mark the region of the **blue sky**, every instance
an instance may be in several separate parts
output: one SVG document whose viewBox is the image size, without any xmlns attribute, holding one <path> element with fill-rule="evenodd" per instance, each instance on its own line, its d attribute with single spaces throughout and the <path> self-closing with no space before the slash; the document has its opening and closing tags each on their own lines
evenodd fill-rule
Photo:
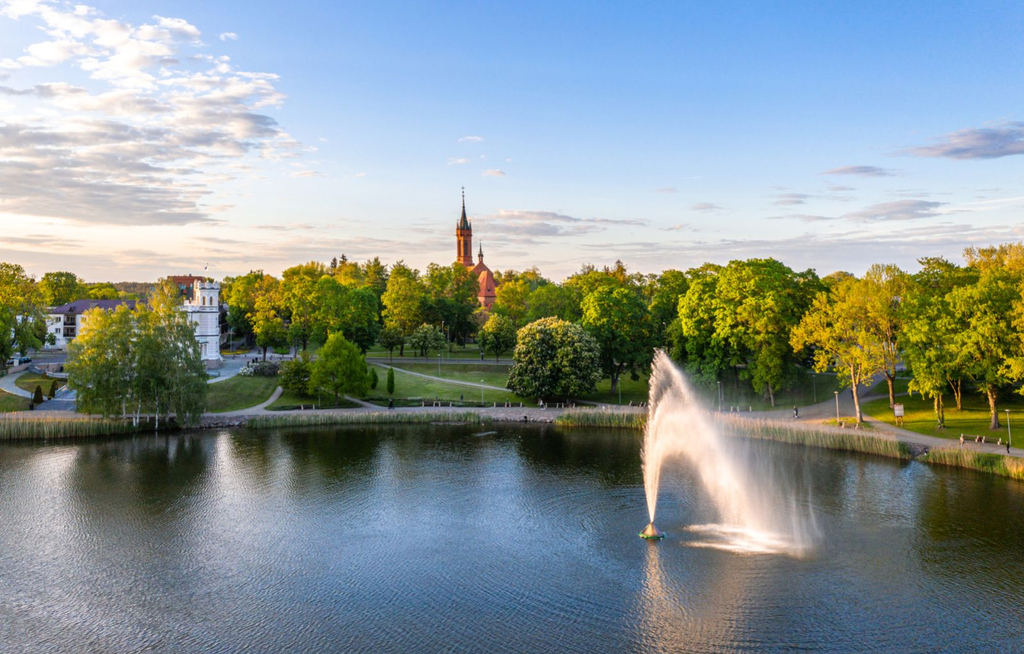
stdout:
<svg viewBox="0 0 1024 654">
<path fill-rule="evenodd" d="M 754 256 L 774 256 L 794 267 L 861 272 L 873 262 L 894 262 L 911 269 L 920 256 L 958 257 L 963 247 L 1024 239 L 1023 4 L 1017 3 L 664 3 L 427 3 L 94 2 L 88 6 L 30 0 L 0 0 L 0 259 L 20 262 L 33 273 L 70 268 L 92 280 L 148 279 L 209 268 L 218 277 L 260 268 L 276 273 L 294 263 L 340 255 L 424 265 L 452 260 L 461 185 L 491 268 L 538 268 L 557 280 L 589 262 L 600 265 L 619 259 L 644 273 Z"/>
</svg>

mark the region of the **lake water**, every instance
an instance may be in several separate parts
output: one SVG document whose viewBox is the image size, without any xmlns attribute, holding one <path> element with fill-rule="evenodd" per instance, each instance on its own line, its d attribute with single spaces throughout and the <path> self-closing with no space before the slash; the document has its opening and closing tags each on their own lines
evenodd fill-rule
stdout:
<svg viewBox="0 0 1024 654">
<path fill-rule="evenodd" d="M 768 463 L 778 477 L 798 486 L 822 537 L 812 555 L 746 554 L 701 546 L 688 526 L 715 521 L 692 471 L 675 465 L 665 472 L 658 522 L 669 537 L 653 544 L 636 537 L 646 522 L 637 433 L 499 427 L 417 426 L 250 432 L 239 430 L 61 446 L 0 446 L 0 650 L 7 652 L 749 652 L 798 651 L 853 652 L 1023 651 L 1024 647 L 1024 484 L 974 473 L 739 439 L 735 446 Z"/>
</svg>

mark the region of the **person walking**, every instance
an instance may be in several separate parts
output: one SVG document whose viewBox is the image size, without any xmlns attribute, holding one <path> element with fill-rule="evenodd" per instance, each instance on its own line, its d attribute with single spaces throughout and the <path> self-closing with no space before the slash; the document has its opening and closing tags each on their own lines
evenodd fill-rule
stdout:
<svg viewBox="0 0 1024 654">
<path fill-rule="evenodd" d="M 1009 456 L 1010 453 L 1010 443 L 1011 442 L 1007 441 L 1006 446 L 1006 451 Z"/>
<path fill-rule="evenodd" d="M 389 399 L 388 409 L 390 410 L 394 410 L 394 403 L 393 399 Z"/>
<path fill-rule="evenodd" d="M 959 444 L 961 449 L 963 448 L 964 444 L 964 435 L 961 433 L 959 440 Z"/>
<path fill-rule="evenodd" d="M 799 407 L 795 406 L 793 408 L 793 419 L 795 420 L 799 419 L 798 408 Z"/>
</svg>

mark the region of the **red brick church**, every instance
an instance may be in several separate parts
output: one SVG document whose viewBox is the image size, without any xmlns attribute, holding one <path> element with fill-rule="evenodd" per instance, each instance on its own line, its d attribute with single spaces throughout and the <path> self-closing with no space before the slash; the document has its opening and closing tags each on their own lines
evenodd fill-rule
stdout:
<svg viewBox="0 0 1024 654">
<path fill-rule="evenodd" d="M 472 226 L 466 215 L 464 190 L 463 188 L 462 207 L 462 213 L 456 229 L 457 245 L 457 262 L 467 267 L 474 276 L 478 278 L 479 284 L 478 299 L 481 305 L 485 310 L 489 310 L 495 301 L 495 284 L 494 277 L 490 269 L 484 263 L 482 248 L 482 243 L 479 250 L 477 263 L 473 263 L 472 252 Z"/>
</svg>

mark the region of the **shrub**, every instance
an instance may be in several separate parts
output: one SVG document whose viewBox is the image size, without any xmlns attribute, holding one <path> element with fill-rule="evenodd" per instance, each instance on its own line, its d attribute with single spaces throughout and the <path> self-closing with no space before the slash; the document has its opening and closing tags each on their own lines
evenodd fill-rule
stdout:
<svg viewBox="0 0 1024 654">
<path fill-rule="evenodd" d="M 37 385 L 35 389 L 33 399 L 33 403 L 37 405 L 43 403 L 44 397 L 42 389 L 40 385 Z"/>
<path fill-rule="evenodd" d="M 395 390 L 395 377 L 393 368 L 389 368 L 386 383 L 386 389 L 389 395 L 393 395 Z"/>
<path fill-rule="evenodd" d="M 379 378 L 377 373 L 376 368 L 372 367 L 370 369 L 370 373 L 369 377 L 370 381 L 370 389 L 376 389 L 379 383 Z"/>
<path fill-rule="evenodd" d="M 54 398 L 57 392 L 58 388 L 58 384 L 56 379 L 54 379 L 51 384 L 48 395 L 49 398 L 52 399 Z"/>
<path fill-rule="evenodd" d="M 242 376 L 253 376 L 272 377 L 278 375 L 280 370 L 280 366 L 277 362 L 269 361 L 256 361 L 248 364 L 240 370 L 238 374 Z"/>
<path fill-rule="evenodd" d="M 311 371 L 310 356 L 304 352 L 294 360 L 282 363 L 280 367 L 280 382 L 282 387 L 287 391 L 298 394 L 303 395 L 307 393 Z"/>
</svg>

